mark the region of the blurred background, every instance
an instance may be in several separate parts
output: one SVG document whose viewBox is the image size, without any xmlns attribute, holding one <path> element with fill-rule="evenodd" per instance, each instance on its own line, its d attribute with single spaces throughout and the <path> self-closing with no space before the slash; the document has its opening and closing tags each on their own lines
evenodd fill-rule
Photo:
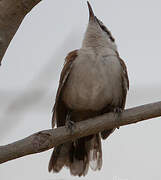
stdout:
<svg viewBox="0 0 161 180">
<path fill-rule="evenodd" d="M 51 124 L 52 108 L 54 103 L 60 72 L 62 68 L 65 56 L 69 51 L 80 48 L 83 37 L 88 21 L 88 13 L 86 1 L 64 0 L 44 0 L 39 4 L 27 15 L 17 33 L 12 41 L 4 58 L 0 70 L 0 145 L 4 145 L 23 138 L 37 131 L 51 128 Z M 90 0 L 96 14 L 111 31 L 116 40 L 120 55 L 124 60 L 128 68 L 130 84 L 130 89 L 127 99 L 126 108 L 153 102 L 161 100 L 161 45 L 161 23 L 160 19 L 161 15 L 161 1 L 157 0 L 152 1 L 142 0 L 137 0 L 133 1 L 125 0 L 120 1 L 114 0 L 104 0 L 98 1 Z M 100 179 L 119 180 L 142 180 L 161 179 L 160 169 L 161 165 L 161 144 L 160 140 L 161 132 L 161 118 L 122 127 L 110 136 L 107 140 L 103 142 L 103 168 L 98 172 L 89 171 L 88 175 L 79 179 L 92 180 Z M 0 179 L 5 180 L 13 179 L 20 180 L 38 179 L 41 180 L 70 180 L 78 179 L 77 177 L 71 177 L 68 170 L 64 169 L 58 174 L 49 174 L 47 168 L 52 149 L 40 154 L 32 155 L 8 162 L 0 165 Z"/>
</svg>

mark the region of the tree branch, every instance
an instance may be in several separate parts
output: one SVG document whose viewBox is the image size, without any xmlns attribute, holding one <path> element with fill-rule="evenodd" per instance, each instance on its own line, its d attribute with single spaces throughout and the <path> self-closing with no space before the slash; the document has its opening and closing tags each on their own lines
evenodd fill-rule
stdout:
<svg viewBox="0 0 161 180">
<path fill-rule="evenodd" d="M 119 119 L 118 119 L 116 114 L 112 113 L 104 114 L 104 115 L 93 118 L 77 123 L 76 122 L 76 127 L 73 132 L 72 134 L 64 127 L 65 126 L 54 129 L 53 129 L 41 131 L 19 141 L 4 146 L 0 146 L 0 163 L 2 163 L 24 156 L 31 154 L 40 153 L 40 152 L 48 150 L 52 148 L 68 141 L 71 141 L 81 137 L 86 136 L 97 133 L 106 129 L 109 129 L 138 122 L 149 119 L 161 116 L 161 100 L 160 102 L 148 104 L 133 108 L 125 110 L 119 117 Z"/>
<path fill-rule="evenodd" d="M 15 34 L 26 14 L 28 14 L 32 8 L 38 4 L 41 0 L 0 0 L 0 65 L 2 60 L 2 59 L 10 43 L 10 42 Z"/>
</svg>

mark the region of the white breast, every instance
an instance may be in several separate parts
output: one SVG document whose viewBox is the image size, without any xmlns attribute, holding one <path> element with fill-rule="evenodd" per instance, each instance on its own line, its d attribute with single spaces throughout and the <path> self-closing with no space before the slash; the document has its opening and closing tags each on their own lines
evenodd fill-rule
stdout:
<svg viewBox="0 0 161 180">
<path fill-rule="evenodd" d="M 91 53 L 91 54 L 82 52 L 84 53 L 80 53 L 73 65 L 73 67 L 65 87 L 63 94 L 63 99 L 66 104 L 72 109 L 81 110 L 99 110 L 109 105 L 114 105 L 118 103 L 121 95 L 122 95 L 121 82 L 121 66 L 116 56 L 106 55 L 101 55 L 97 56 Z"/>
</svg>

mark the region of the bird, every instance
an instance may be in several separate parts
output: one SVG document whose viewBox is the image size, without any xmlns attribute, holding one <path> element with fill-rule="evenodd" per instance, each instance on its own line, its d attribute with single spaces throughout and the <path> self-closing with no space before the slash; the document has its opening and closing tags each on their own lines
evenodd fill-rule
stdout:
<svg viewBox="0 0 161 180">
<path fill-rule="evenodd" d="M 119 114 L 124 110 L 125 106 L 127 92 L 129 88 L 129 80 L 126 66 L 123 60 L 120 58 L 114 38 L 111 33 L 103 23 L 103 22 L 96 17 L 89 2 L 87 2 L 89 13 L 89 20 L 82 44 L 81 48 L 71 52 L 66 56 L 64 65 L 60 76 L 59 85 L 53 110 L 52 123 L 52 128 L 62 126 L 66 126 L 68 130 L 74 128 L 75 123 L 86 120 L 86 119 L 101 115 L 105 113 L 114 112 Z M 58 173 L 64 166 L 68 168 L 72 176 L 84 176 L 87 174 L 89 167 L 94 171 L 102 169 L 102 153 L 101 140 L 105 140 L 115 129 L 110 129 L 85 137 L 80 138 L 73 141 L 62 144 L 55 147 L 50 159 L 48 168 L 49 172 Z"/>
</svg>

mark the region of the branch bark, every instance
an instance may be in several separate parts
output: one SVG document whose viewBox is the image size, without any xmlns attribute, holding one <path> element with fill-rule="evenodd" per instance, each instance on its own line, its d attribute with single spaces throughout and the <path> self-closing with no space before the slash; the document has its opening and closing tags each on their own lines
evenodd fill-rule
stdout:
<svg viewBox="0 0 161 180">
<path fill-rule="evenodd" d="M 41 0 L 0 0 L 0 65 L 2 60 L 2 59 L 12 39 L 19 27 L 26 14 L 28 14 L 32 8 L 38 4 Z"/>
<path fill-rule="evenodd" d="M 26 138 L 10 144 L 4 146 L 0 146 L 0 164 L 17 158 L 31 154 L 39 153 L 50 149 L 68 141 L 72 141 L 78 138 L 89 135 L 94 134 L 106 129 L 110 129 L 115 127 L 122 126 L 138 122 L 161 116 L 161 100 L 160 102 L 144 105 L 126 110 L 120 114 L 119 119 L 118 119 L 116 114 L 112 113 L 104 114 L 104 115 L 93 118 L 77 123 L 76 122 L 76 126 L 74 129 L 72 135 L 64 126 L 54 129 L 53 129 L 41 131 L 30 136 Z"/>
</svg>

